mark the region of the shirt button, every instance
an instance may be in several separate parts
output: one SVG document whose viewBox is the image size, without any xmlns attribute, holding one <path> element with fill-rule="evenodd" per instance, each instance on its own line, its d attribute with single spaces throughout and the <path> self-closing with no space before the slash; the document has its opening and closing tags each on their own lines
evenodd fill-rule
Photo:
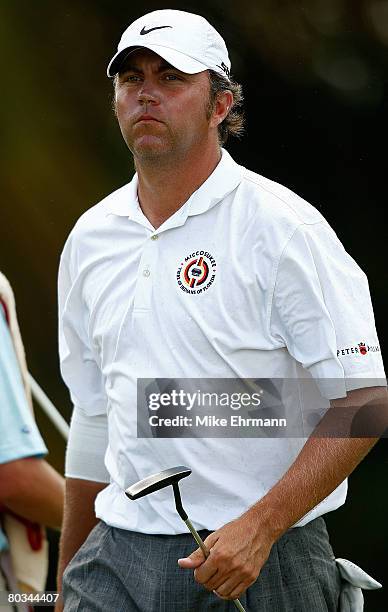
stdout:
<svg viewBox="0 0 388 612">
<path fill-rule="evenodd" d="M 143 276 L 145 277 L 149 277 L 150 275 L 151 274 L 149 269 L 144 269 L 143 272 Z"/>
<path fill-rule="evenodd" d="M 158 239 L 159 235 L 155 234 L 151 236 L 151 240 L 155 240 L 154 241 Z"/>
</svg>

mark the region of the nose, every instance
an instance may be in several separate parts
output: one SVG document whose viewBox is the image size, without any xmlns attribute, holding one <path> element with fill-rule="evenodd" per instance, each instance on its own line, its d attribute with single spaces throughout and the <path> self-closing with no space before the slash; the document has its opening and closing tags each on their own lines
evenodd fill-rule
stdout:
<svg viewBox="0 0 388 612">
<path fill-rule="evenodd" d="M 141 104 L 157 104 L 159 101 L 157 93 L 154 87 L 148 82 L 144 81 L 141 88 L 139 90 L 138 95 L 138 99 Z"/>
</svg>

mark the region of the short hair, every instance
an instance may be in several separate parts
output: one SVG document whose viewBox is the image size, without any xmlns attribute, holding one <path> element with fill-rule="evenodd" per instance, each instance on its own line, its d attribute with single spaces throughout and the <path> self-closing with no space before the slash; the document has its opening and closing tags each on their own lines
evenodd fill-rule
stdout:
<svg viewBox="0 0 388 612">
<path fill-rule="evenodd" d="M 227 90 L 231 91 L 233 98 L 233 103 L 226 117 L 218 126 L 218 131 L 219 141 L 221 145 L 225 144 L 229 136 L 241 137 L 244 132 L 244 127 L 245 121 L 244 116 L 244 112 L 242 107 L 244 98 L 241 84 L 231 79 L 229 80 L 222 75 L 212 70 L 209 70 L 210 92 L 209 98 L 208 113 L 209 118 L 213 110 L 218 94 Z"/>
</svg>

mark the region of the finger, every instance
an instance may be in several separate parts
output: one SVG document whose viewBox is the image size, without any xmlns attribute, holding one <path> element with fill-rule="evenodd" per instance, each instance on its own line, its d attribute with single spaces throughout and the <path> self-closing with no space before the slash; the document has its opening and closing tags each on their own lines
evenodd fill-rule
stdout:
<svg viewBox="0 0 388 612">
<path fill-rule="evenodd" d="M 213 565 L 208 565 L 208 560 L 199 568 L 195 569 L 194 574 L 194 579 L 200 584 L 208 588 L 206 585 L 208 581 L 213 581 L 214 577 L 219 571 L 217 567 Z"/>
<path fill-rule="evenodd" d="M 225 573 L 224 571 L 224 573 L 218 569 L 209 579 L 206 583 L 203 584 L 204 587 L 210 591 L 213 591 L 218 589 L 218 587 L 222 586 L 231 576 L 231 572 Z"/>
<path fill-rule="evenodd" d="M 219 597 L 224 598 L 231 599 L 231 594 L 242 584 L 240 577 L 231 575 L 229 578 L 223 578 L 219 584 L 213 589 Z"/>
<path fill-rule="evenodd" d="M 188 569 L 194 569 L 202 564 L 205 560 L 205 556 L 202 550 L 198 548 L 186 558 L 182 558 L 178 559 L 178 565 L 183 568 Z"/>
<path fill-rule="evenodd" d="M 201 548 L 197 548 L 196 550 L 187 557 L 178 559 L 178 565 L 185 569 L 194 569 L 200 566 L 206 560 L 203 552 Z M 218 539 L 218 537 L 214 532 L 205 539 L 204 543 L 210 554 L 212 548 Z M 211 570 L 213 574 L 215 572 Z"/>
<path fill-rule="evenodd" d="M 216 551 L 217 547 L 217 543 L 219 539 L 216 531 L 203 541 L 205 545 L 209 551 L 209 555 L 204 563 L 199 567 L 195 570 L 194 575 L 195 579 L 201 584 L 205 583 L 212 578 L 217 571 L 219 571 L 219 560 L 216 556 L 212 554 Z"/>
<path fill-rule="evenodd" d="M 209 535 L 204 541 L 204 543 L 207 549 L 210 551 L 210 550 L 215 544 L 218 540 L 220 536 L 219 537 L 218 531 L 216 531 L 209 534 Z"/>
<path fill-rule="evenodd" d="M 195 570 L 194 573 L 194 577 L 195 581 L 209 591 L 212 591 L 213 589 L 208 587 L 207 584 L 207 583 L 201 581 L 196 575 L 197 570 Z M 211 575 L 209 579 L 212 583 L 214 581 L 214 577 L 217 573 L 217 570 L 215 570 L 214 574 L 212 576 Z"/>
<path fill-rule="evenodd" d="M 238 599 L 247 589 L 250 586 L 243 582 L 240 582 L 232 591 L 230 595 L 230 599 L 235 600 L 233 599 Z M 253 583 L 254 582 L 250 583 L 253 584 Z"/>
</svg>

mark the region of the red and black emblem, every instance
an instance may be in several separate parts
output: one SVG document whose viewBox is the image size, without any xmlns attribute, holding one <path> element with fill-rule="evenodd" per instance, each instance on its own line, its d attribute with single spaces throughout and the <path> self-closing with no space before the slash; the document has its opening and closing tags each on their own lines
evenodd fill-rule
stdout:
<svg viewBox="0 0 388 612">
<path fill-rule="evenodd" d="M 185 267 L 183 272 L 185 281 L 190 288 L 198 287 L 202 285 L 207 279 L 209 274 L 209 267 L 203 257 L 199 257 L 198 259 L 194 259 L 189 262 Z"/>
<path fill-rule="evenodd" d="M 181 263 L 177 272 L 177 279 L 178 285 L 182 291 L 192 294 L 198 294 L 208 290 L 215 280 L 216 270 L 216 262 L 214 257 L 207 251 L 203 250 L 199 250 L 187 255 Z"/>
</svg>

